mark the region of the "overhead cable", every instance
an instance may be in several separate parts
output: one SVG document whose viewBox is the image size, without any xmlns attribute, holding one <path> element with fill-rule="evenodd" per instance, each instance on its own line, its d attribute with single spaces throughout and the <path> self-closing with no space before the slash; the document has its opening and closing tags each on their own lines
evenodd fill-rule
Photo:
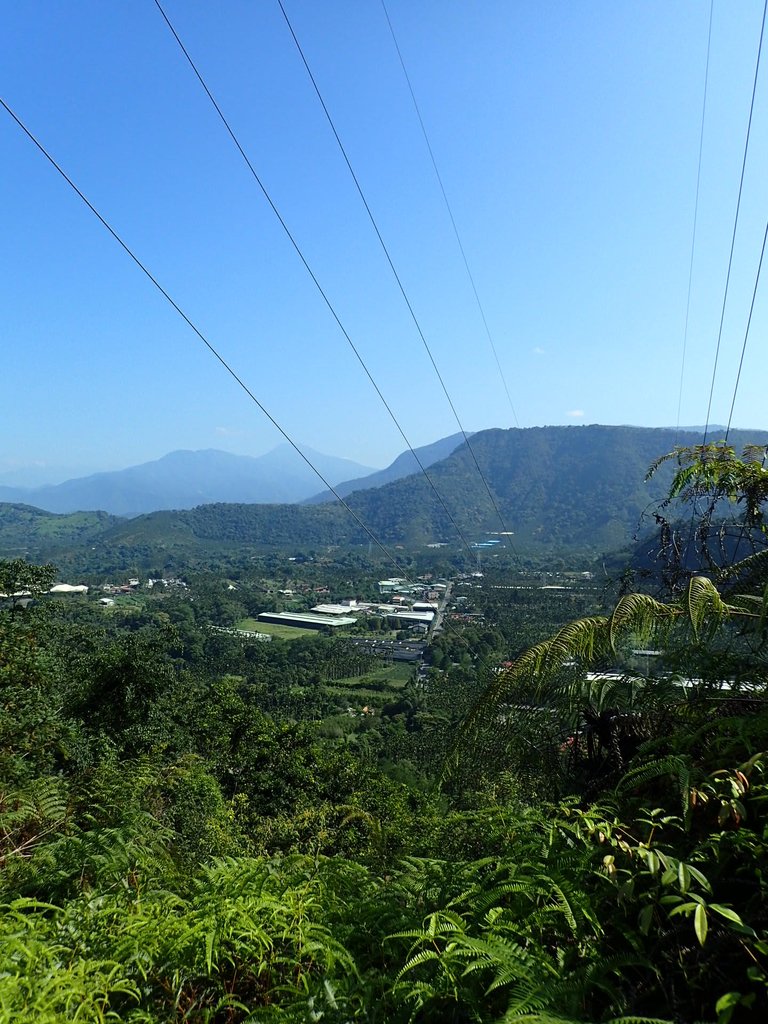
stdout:
<svg viewBox="0 0 768 1024">
<path fill-rule="evenodd" d="M 726 444 L 730 432 L 735 404 L 751 325 L 752 319 L 766 247 L 766 243 L 768 239 L 768 222 L 767 222 L 763 239 L 761 251 L 751 302 L 748 320 L 746 327 L 736 379 L 730 409 L 725 437 Z"/>
<path fill-rule="evenodd" d="M 753 82 L 751 101 L 741 169 L 740 181 L 730 249 L 728 265 L 716 348 L 708 403 L 703 443 L 706 443 L 709 425 L 723 329 L 732 265 L 745 173 L 752 123 L 766 20 L 766 14 L 768 10 L 768 0 L 765 0 Z"/>
<path fill-rule="evenodd" d="M 246 165 L 332 316 L 412 455 L 463 544 L 473 558 L 474 553 L 457 522 L 405 433 L 394 412 L 380 389 L 361 354 L 344 325 L 290 229 L 278 209 L 227 119 L 159 1 L 154 0 L 156 6 Z"/>
<path fill-rule="evenodd" d="M 695 200 L 690 257 L 684 330 L 676 423 L 676 444 L 680 426 L 682 401 L 689 322 L 695 249 L 699 202 L 703 146 L 711 48 L 713 14 L 714 0 L 710 0 L 709 22 L 701 118 Z"/>
<path fill-rule="evenodd" d="M 368 216 L 380 244 L 438 379 L 463 438 L 504 532 L 509 534 L 503 517 L 480 465 L 468 435 L 462 423 L 420 324 L 368 203 L 313 74 L 281 0 L 277 0 L 286 23 L 318 98 Z"/>
<path fill-rule="evenodd" d="M 420 126 L 435 174 L 467 274 L 481 317 L 516 427 L 520 425 L 489 325 L 458 228 L 436 160 L 421 112 L 385 2 L 381 0 L 383 9 Z"/>
<path fill-rule="evenodd" d="M 116 230 L 99 211 L 4 99 L 0 96 L 0 103 L 16 124 L 107 231 L 127 255 L 247 396 L 257 407 L 331 493 L 364 533 L 409 584 L 416 585 L 405 568 L 366 524 L 258 398 L 226 359 L 174 299 Z M 480 657 L 459 629 L 446 616 L 445 623 L 476 662 L 479 668 L 488 667 L 487 658 Z"/>
<path fill-rule="evenodd" d="M 124 240 L 86 196 L 2 97 L 0 103 L 18 126 L 94 215 L 135 264 L 233 379 L 326 487 L 336 498 L 368 537 L 381 551 L 400 573 L 406 574 L 406 570 L 344 499 L 258 398 L 230 364 L 184 311 Z"/>
<path fill-rule="evenodd" d="M 100 212 L 4 99 L 0 96 L 0 104 L 30 141 L 107 231 L 115 241 L 167 302 L 246 395 L 257 407 L 331 493 L 364 533 L 409 584 L 416 585 L 405 568 L 366 524 L 259 399 L 241 377 L 190 317 L 178 304 L 117 231 Z M 488 658 L 480 656 L 463 634 L 446 615 L 445 624 L 476 662 L 478 669 L 490 669 Z"/>
</svg>

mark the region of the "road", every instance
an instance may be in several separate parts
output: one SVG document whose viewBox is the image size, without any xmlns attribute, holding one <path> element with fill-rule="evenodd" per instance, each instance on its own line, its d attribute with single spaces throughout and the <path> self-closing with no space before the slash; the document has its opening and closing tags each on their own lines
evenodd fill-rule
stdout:
<svg viewBox="0 0 768 1024">
<path fill-rule="evenodd" d="M 438 609 L 432 622 L 428 634 L 430 640 L 441 631 L 444 615 L 447 608 L 453 585 L 450 581 L 446 586 L 444 594 L 438 605 Z"/>
</svg>

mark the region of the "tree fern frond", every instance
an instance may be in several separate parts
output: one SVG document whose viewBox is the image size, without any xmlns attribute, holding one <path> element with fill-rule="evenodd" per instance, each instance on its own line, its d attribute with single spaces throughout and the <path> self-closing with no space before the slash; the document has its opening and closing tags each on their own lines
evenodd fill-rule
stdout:
<svg viewBox="0 0 768 1024">
<path fill-rule="evenodd" d="M 421 950 L 421 951 L 408 959 L 405 964 L 395 977 L 395 983 L 401 981 L 405 974 L 417 967 L 429 962 L 440 960 L 440 954 L 434 949 Z"/>
<path fill-rule="evenodd" d="M 656 632 L 680 613 L 674 606 L 667 605 L 646 594 L 640 593 L 631 593 L 621 597 L 610 617 L 608 630 L 610 650 L 615 653 L 618 649 L 620 640 L 626 639 L 627 634 L 636 634 L 645 641 Z"/>
<path fill-rule="evenodd" d="M 700 636 L 702 626 L 708 616 L 712 616 L 714 623 L 720 623 L 731 614 L 732 608 L 724 602 L 718 590 L 709 578 L 695 575 L 688 583 L 684 600 L 687 612 L 695 638 Z"/>
<path fill-rule="evenodd" d="M 733 578 L 741 575 L 768 567 L 768 546 L 737 561 L 718 569 L 717 576 L 718 580 L 726 581 Z"/>
<path fill-rule="evenodd" d="M 612 1018 L 605 1023 L 608 1024 L 673 1024 L 673 1020 L 666 1018 L 653 1018 L 645 1016 L 630 1015 Z"/>
<path fill-rule="evenodd" d="M 527 879 L 512 881 L 496 886 L 491 890 L 478 896 L 476 900 L 475 905 L 479 911 L 484 912 L 497 905 L 507 896 L 516 895 L 523 895 L 533 900 L 538 896 L 546 894 L 547 890 L 538 879 L 525 878 Z"/>
<path fill-rule="evenodd" d="M 486 717 L 488 712 L 498 708 L 505 700 L 514 699 L 515 688 L 522 682 L 533 682 L 540 683 L 547 680 L 571 660 L 578 659 L 588 663 L 609 647 L 606 629 L 609 621 L 605 616 L 594 616 L 569 622 L 551 638 L 532 647 L 519 656 L 508 669 L 498 674 L 464 720 L 462 731 L 466 732 Z"/>
<path fill-rule="evenodd" d="M 643 786 L 649 782 L 667 775 L 674 775 L 677 779 L 681 789 L 681 794 L 688 789 L 690 782 L 690 764 L 689 759 L 680 755 L 668 755 L 652 761 L 643 763 L 627 771 L 622 777 L 616 787 L 617 794 L 623 794 Z"/>
<path fill-rule="evenodd" d="M 701 484 L 712 486 L 714 479 L 711 472 L 705 475 L 698 465 L 694 464 L 679 469 L 675 475 L 668 491 L 669 498 L 673 499 L 681 494 L 690 483 L 695 480 Z"/>
<path fill-rule="evenodd" d="M 571 622 L 562 627 L 551 640 L 542 645 L 546 650 L 546 659 L 543 666 L 550 674 L 562 667 L 565 662 L 577 658 L 586 663 L 592 662 L 596 657 L 605 652 L 610 642 L 606 631 L 609 621 L 605 616 L 592 616 Z"/>
</svg>

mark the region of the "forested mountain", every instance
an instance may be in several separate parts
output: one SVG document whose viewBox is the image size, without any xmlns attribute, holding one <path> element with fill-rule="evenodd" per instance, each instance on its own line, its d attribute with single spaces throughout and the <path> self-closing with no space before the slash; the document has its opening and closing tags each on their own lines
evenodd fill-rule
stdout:
<svg viewBox="0 0 768 1024">
<path fill-rule="evenodd" d="M 447 457 L 465 440 L 463 434 L 457 433 L 425 446 L 403 452 L 386 468 L 368 475 L 346 481 L 335 486 L 336 491 L 341 497 L 345 497 L 355 491 L 379 487 L 413 474 L 422 472 L 418 464 L 426 468 Z M 308 504 L 331 502 L 335 500 L 333 493 L 326 490 L 306 500 Z"/>
<path fill-rule="evenodd" d="M 231 581 L 220 572 L 191 574 L 186 587 L 143 588 L 105 606 L 92 595 L 44 598 L 57 569 L 0 558 L 0 590 L 38 595 L 28 606 L 0 600 L 0 1021 L 24 1024 L 261 1024 L 514 1024 L 747 1024 L 768 1019 L 768 669 L 767 468 L 713 444 L 681 453 L 667 506 L 700 543 L 720 542 L 724 522 L 746 542 L 746 557 L 709 576 L 690 574 L 657 592 L 612 593 L 587 581 L 582 587 L 511 586 L 508 571 L 455 581 L 456 597 L 442 633 L 425 644 L 422 666 L 385 666 L 342 635 L 261 640 L 228 625 L 265 597 L 265 557 Z M 343 552 L 335 567 L 345 589 L 355 553 Z M 694 509 L 724 506 L 724 520 L 715 527 Z M 312 588 L 317 563 L 306 561 L 304 583 Z M 208 530 L 204 508 L 188 529 Z"/>
<path fill-rule="evenodd" d="M 670 429 L 594 425 L 481 431 L 470 440 L 471 452 L 465 444 L 429 470 L 431 479 L 460 528 L 474 539 L 484 531 L 512 530 L 518 544 L 580 546 L 604 550 L 623 544 L 636 530 L 642 513 L 665 494 L 673 471 L 669 465 L 648 483 L 644 478 L 653 460 L 676 447 L 700 443 L 702 435 Z M 428 481 L 420 473 L 373 491 L 356 492 L 348 503 L 378 533 L 393 541 L 455 540 L 456 532 Z M 768 431 L 732 431 L 729 440 L 737 450 L 747 443 L 768 444 Z M 479 478 L 475 458 L 488 484 L 494 501 Z"/>
<path fill-rule="evenodd" d="M 117 518 L 103 512 L 80 512 L 63 515 L 54 514 L 29 506 L 18 504 L 0 503 L 0 547 L 1 557 L 36 557 L 46 560 L 62 552 L 75 551 L 98 542 L 108 529 L 121 521 Z"/>
<path fill-rule="evenodd" d="M 302 501 L 316 491 L 319 481 L 316 475 L 287 442 L 259 457 L 242 456 L 216 450 L 173 452 L 157 460 L 117 471 L 100 473 L 51 485 L 33 488 L 0 487 L 0 501 L 31 505 L 51 512 L 66 513 L 84 510 L 103 510 L 115 515 L 133 516 L 162 509 L 184 509 L 207 503 L 224 502 L 264 503 Z M 348 460 L 322 454 L 307 448 L 305 453 L 331 484 L 350 476 L 371 473 L 370 468 Z"/>
<path fill-rule="evenodd" d="M 472 452 L 463 443 L 452 454 L 430 467 L 429 474 L 445 507 L 421 472 L 379 487 L 353 492 L 345 501 L 376 537 L 389 544 L 418 545 L 438 541 L 461 544 L 446 507 L 470 543 L 490 532 L 513 531 L 515 548 L 537 551 L 568 547 L 604 552 L 625 545 L 637 530 L 644 513 L 663 497 L 671 479 L 672 465 L 665 466 L 647 483 L 644 478 L 650 463 L 677 445 L 693 445 L 701 435 L 672 430 L 597 425 L 480 431 L 471 440 Z M 178 512 L 160 511 L 119 522 L 107 517 L 84 528 L 82 521 L 71 521 L 71 544 L 98 542 L 108 548 L 200 552 L 217 545 L 227 547 L 247 546 L 310 547 L 367 543 L 370 539 L 339 502 L 318 505 L 218 503 Z M 37 514 L 35 530 L 20 539 L 18 519 L 32 513 L 15 509 L 0 516 L 0 553 L 26 553 L 29 557 L 52 558 L 67 544 L 67 522 L 58 519 L 45 529 Z M 732 431 L 729 441 L 739 450 L 745 443 L 768 444 L 768 431 Z M 476 458 L 493 496 L 493 503 L 477 471 Z"/>
</svg>

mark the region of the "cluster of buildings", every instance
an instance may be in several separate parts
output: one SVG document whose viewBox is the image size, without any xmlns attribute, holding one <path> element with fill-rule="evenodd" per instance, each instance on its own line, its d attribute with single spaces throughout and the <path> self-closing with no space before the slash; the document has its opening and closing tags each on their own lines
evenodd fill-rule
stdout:
<svg viewBox="0 0 768 1024">
<path fill-rule="evenodd" d="M 410 608 L 397 605 L 362 603 L 355 602 L 349 605 L 343 604 L 323 604 L 316 606 L 307 612 L 263 612 L 258 615 L 258 620 L 262 622 L 305 628 L 329 628 L 333 630 L 356 625 L 361 615 L 369 614 L 386 618 L 392 628 L 411 626 L 417 627 L 427 631 L 436 613 L 437 606 L 417 603 Z"/>
<path fill-rule="evenodd" d="M 104 583 L 101 588 L 102 592 L 106 595 L 116 595 L 134 592 L 138 589 L 140 582 L 138 578 L 131 578 L 124 584 L 118 584 Z"/>
<path fill-rule="evenodd" d="M 104 583 L 101 588 L 102 592 L 107 595 L 117 595 L 135 592 L 140 588 L 141 582 L 139 578 L 135 577 L 129 578 L 126 583 L 118 584 Z M 187 588 L 187 584 L 182 580 L 175 578 L 169 578 L 153 579 L 151 578 L 147 580 L 145 585 L 147 589 L 152 589 L 157 586 L 170 587 Z"/>
<path fill-rule="evenodd" d="M 22 608 L 26 607 L 34 600 L 34 596 L 33 592 L 27 589 L 22 589 L 11 593 L 4 593 L 0 592 L 0 604 L 9 604 Z M 46 593 L 53 595 L 70 594 L 77 594 L 84 595 L 88 593 L 89 587 L 83 584 L 79 585 L 75 585 L 64 583 L 59 583 L 52 586 Z"/>
<path fill-rule="evenodd" d="M 292 627 L 310 629 L 319 629 L 328 628 L 335 629 L 353 625 L 357 622 L 356 617 L 340 615 L 328 615 L 312 611 L 310 612 L 263 612 L 258 615 L 258 621 L 266 623 L 277 624 Z"/>
<path fill-rule="evenodd" d="M 371 655 L 381 658 L 387 661 L 416 662 L 422 659 L 426 645 L 424 641 L 400 640 L 378 637 L 373 638 L 361 637 L 354 637 L 349 639 L 351 644 Z"/>
<path fill-rule="evenodd" d="M 440 600 L 448 585 L 444 582 L 433 583 L 427 578 L 413 584 L 399 577 L 378 582 L 379 594 L 389 599 L 381 602 L 365 602 L 349 599 L 338 602 L 321 602 L 307 611 L 262 612 L 257 619 L 262 622 L 303 628 L 328 629 L 334 630 L 356 625 L 361 616 L 371 615 L 386 619 L 390 629 L 409 628 L 419 632 L 427 633 L 438 609 Z"/>
<path fill-rule="evenodd" d="M 448 584 L 446 580 L 439 580 L 433 583 L 430 577 L 422 577 L 413 583 L 401 578 L 396 577 L 378 581 L 379 595 L 388 596 L 395 602 L 402 601 L 408 598 L 417 598 L 423 601 L 438 601 L 446 591 Z"/>
</svg>

